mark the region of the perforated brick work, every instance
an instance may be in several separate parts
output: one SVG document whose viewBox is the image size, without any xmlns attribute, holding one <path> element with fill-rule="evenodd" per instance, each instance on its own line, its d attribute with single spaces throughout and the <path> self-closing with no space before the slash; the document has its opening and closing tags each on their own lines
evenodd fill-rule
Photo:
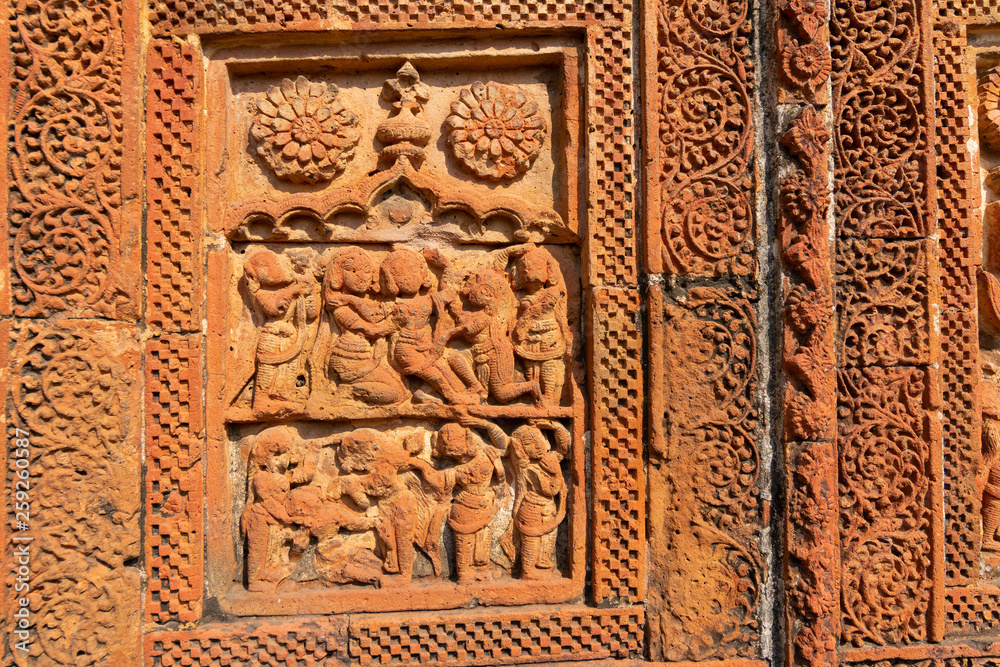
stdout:
<svg viewBox="0 0 1000 667">
<path fill-rule="evenodd" d="M 198 109 L 195 103 L 200 77 L 200 57 L 192 46 L 171 41 L 156 41 L 150 49 L 148 70 L 149 102 L 147 109 L 147 321 L 151 327 L 168 331 L 197 331 L 201 329 L 200 284 L 203 271 L 200 260 L 201 227 L 198 206 L 199 173 L 197 152 Z"/>
<path fill-rule="evenodd" d="M 642 599 L 644 583 L 644 528 L 645 484 L 643 472 L 642 416 L 642 344 L 637 323 L 640 302 L 638 292 L 629 290 L 599 289 L 593 293 L 591 340 L 600 340 L 603 344 L 594 346 L 595 355 L 591 362 L 592 402 L 594 409 L 593 439 L 591 453 L 593 476 L 593 563 L 594 599 L 598 601 L 637 601 Z"/>
<path fill-rule="evenodd" d="M 437 618 L 415 617 L 411 620 L 388 620 L 375 616 L 353 617 L 349 630 L 351 661 L 361 665 L 428 664 L 456 667 L 476 665 L 510 665 L 567 660 L 590 660 L 604 658 L 624 658 L 641 652 L 644 620 L 641 608 L 602 610 L 583 608 L 564 608 L 557 611 L 528 613 L 516 611 L 485 610 L 457 615 L 448 612 Z"/>
<path fill-rule="evenodd" d="M 203 566 L 203 517 L 202 416 L 201 347 L 198 339 L 170 336 L 148 342 L 146 348 L 146 529 L 145 560 L 149 579 L 146 606 L 147 619 L 163 623 L 170 621 L 191 622 L 201 617 Z"/>
</svg>

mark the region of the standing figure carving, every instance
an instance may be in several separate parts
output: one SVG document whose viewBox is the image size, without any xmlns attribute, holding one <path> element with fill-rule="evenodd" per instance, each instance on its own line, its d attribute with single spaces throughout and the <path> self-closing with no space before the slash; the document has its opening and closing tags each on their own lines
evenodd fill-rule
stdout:
<svg viewBox="0 0 1000 667">
<path fill-rule="evenodd" d="M 498 426 L 480 420 L 466 419 L 462 424 L 452 423 L 445 424 L 436 435 L 435 456 L 457 462 L 455 466 L 442 470 L 436 470 L 428 464 L 420 462 L 420 468 L 425 480 L 432 486 L 447 494 L 454 491 L 448 523 L 455 536 L 455 558 L 458 584 L 493 580 L 491 568 L 492 531 L 491 524 L 499 508 L 499 501 L 506 495 L 506 474 L 502 459 L 506 436 Z M 495 446 L 488 445 L 471 427 L 481 427 L 487 430 Z"/>
<path fill-rule="evenodd" d="M 542 404 L 560 405 L 567 367 L 566 359 L 570 337 L 567 322 L 567 290 L 558 263 L 548 250 L 529 244 L 511 250 L 519 255 L 514 266 L 512 281 L 513 289 L 527 293 L 518 303 L 518 317 L 513 330 L 514 351 L 524 362 L 528 379 L 540 383 Z"/>
<path fill-rule="evenodd" d="M 1000 384 L 997 377 L 997 344 L 1000 339 L 1000 281 L 991 271 L 981 270 L 979 276 L 980 336 L 980 349 L 983 378 L 981 385 L 982 415 L 982 454 L 977 482 L 982 495 L 982 550 L 1000 552 L 1000 540 L 997 533 L 1000 528 Z"/>
<path fill-rule="evenodd" d="M 515 496 L 512 525 L 501 541 L 501 546 L 513 562 L 520 550 L 520 571 L 522 579 L 544 579 L 555 575 L 555 550 L 558 527 L 565 517 L 567 488 L 561 469 L 561 461 L 569 452 L 570 435 L 567 429 L 557 422 L 539 421 L 516 428 L 508 441 L 508 453 L 514 468 Z M 556 441 L 554 452 L 542 429 L 553 430 Z"/>
<path fill-rule="evenodd" d="M 253 407 L 256 412 L 274 414 L 300 409 L 309 396 L 309 386 L 307 364 L 308 351 L 311 345 L 307 324 L 318 317 L 317 289 L 312 276 L 295 270 L 289 257 L 265 249 L 252 255 L 244 264 L 244 276 L 251 301 L 265 321 L 259 332 L 256 348 L 256 376 L 253 395 Z"/>
</svg>

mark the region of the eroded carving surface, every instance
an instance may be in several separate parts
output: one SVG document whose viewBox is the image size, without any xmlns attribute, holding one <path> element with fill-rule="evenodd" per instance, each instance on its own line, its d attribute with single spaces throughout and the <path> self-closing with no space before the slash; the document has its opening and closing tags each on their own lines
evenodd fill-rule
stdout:
<svg viewBox="0 0 1000 667">
<path fill-rule="evenodd" d="M 10 399 L 14 408 L 6 435 L 31 460 L 24 478 L 12 464 L 6 472 L 6 487 L 12 490 L 5 504 L 13 519 L 15 506 L 30 528 L 15 534 L 30 538 L 30 613 L 36 624 L 27 651 L 19 653 L 20 664 L 65 664 L 94 665 L 132 655 L 137 648 L 139 607 L 139 573 L 129 566 L 139 556 L 139 426 L 131 418 L 138 406 L 137 383 L 125 371 L 138 361 L 134 329 L 92 324 L 59 326 L 25 325 L 13 330 Z M 15 563 L 16 547 L 26 542 L 8 542 L 6 563 Z M 15 569 L 5 575 L 13 591 Z M 79 619 L 86 619 L 86 630 L 75 631 Z M 7 634 L 12 655 L 15 634 Z M 11 329 L 3 327 L 5 340 Z"/>
<path fill-rule="evenodd" d="M 713 287 L 696 287 L 683 294 L 662 295 L 657 288 L 650 292 L 652 340 L 658 342 L 651 352 L 653 387 L 652 408 L 655 422 L 651 444 L 650 498 L 649 523 L 656 561 L 650 566 L 651 651 L 667 660 L 727 659 L 752 654 L 759 629 L 757 610 L 765 575 L 755 536 L 761 519 L 757 496 L 759 483 L 758 414 L 755 402 L 757 379 L 756 320 L 749 301 L 740 294 Z"/>
</svg>

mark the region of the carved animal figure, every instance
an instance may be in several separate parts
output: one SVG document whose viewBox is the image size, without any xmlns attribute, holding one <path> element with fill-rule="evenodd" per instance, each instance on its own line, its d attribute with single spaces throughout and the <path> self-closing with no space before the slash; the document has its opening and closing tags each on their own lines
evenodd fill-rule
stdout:
<svg viewBox="0 0 1000 667">
<path fill-rule="evenodd" d="M 351 583 L 373 584 L 377 587 L 382 585 L 381 562 L 374 554 L 375 544 L 374 535 L 368 531 L 375 527 L 377 519 L 352 510 L 338 500 L 325 497 L 319 486 L 312 484 L 291 489 L 286 505 L 289 515 L 294 523 L 304 526 L 298 537 L 305 538 L 298 546 L 303 551 L 308 545 L 308 536 L 315 536 L 318 540 L 313 560 L 313 567 L 328 585 Z"/>
<path fill-rule="evenodd" d="M 368 497 L 375 498 L 379 516 L 377 530 L 385 551 L 383 571 L 400 576 L 396 581 L 383 580 L 382 584 L 407 582 L 412 578 L 414 545 L 420 547 L 431 560 L 435 573 L 440 572 L 440 519 L 435 526 L 431 517 L 440 516 L 437 501 L 424 493 L 419 479 L 410 470 L 434 470 L 426 461 L 415 458 L 424 445 L 420 435 L 408 436 L 401 441 L 373 429 L 361 428 L 348 433 L 332 436 L 328 441 L 339 445 L 337 460 L 340 470 L 345 473 L 365 472 L 361 477 L 343 476 L 343 492 L 359 506 L 366 509 L 371 505 Z"/>
</svg>

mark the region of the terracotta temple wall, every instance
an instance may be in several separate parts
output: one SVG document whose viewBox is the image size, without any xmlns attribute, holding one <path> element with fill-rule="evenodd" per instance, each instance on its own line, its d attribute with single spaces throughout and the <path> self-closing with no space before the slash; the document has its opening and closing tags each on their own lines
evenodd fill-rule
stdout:
<svg viewBox="0 0 1000 667">
<path fill-rule="evenodd" d="M 5 404 L 0 665 L 284 665 L 621 665 L 989 667 L 1000 659 L 1000 6 L 977 0 L 593 0 L 7 0 L 0 28 L 0 123 L 8 156 L 1 172 L 0 385 Z"/>
</svg>

